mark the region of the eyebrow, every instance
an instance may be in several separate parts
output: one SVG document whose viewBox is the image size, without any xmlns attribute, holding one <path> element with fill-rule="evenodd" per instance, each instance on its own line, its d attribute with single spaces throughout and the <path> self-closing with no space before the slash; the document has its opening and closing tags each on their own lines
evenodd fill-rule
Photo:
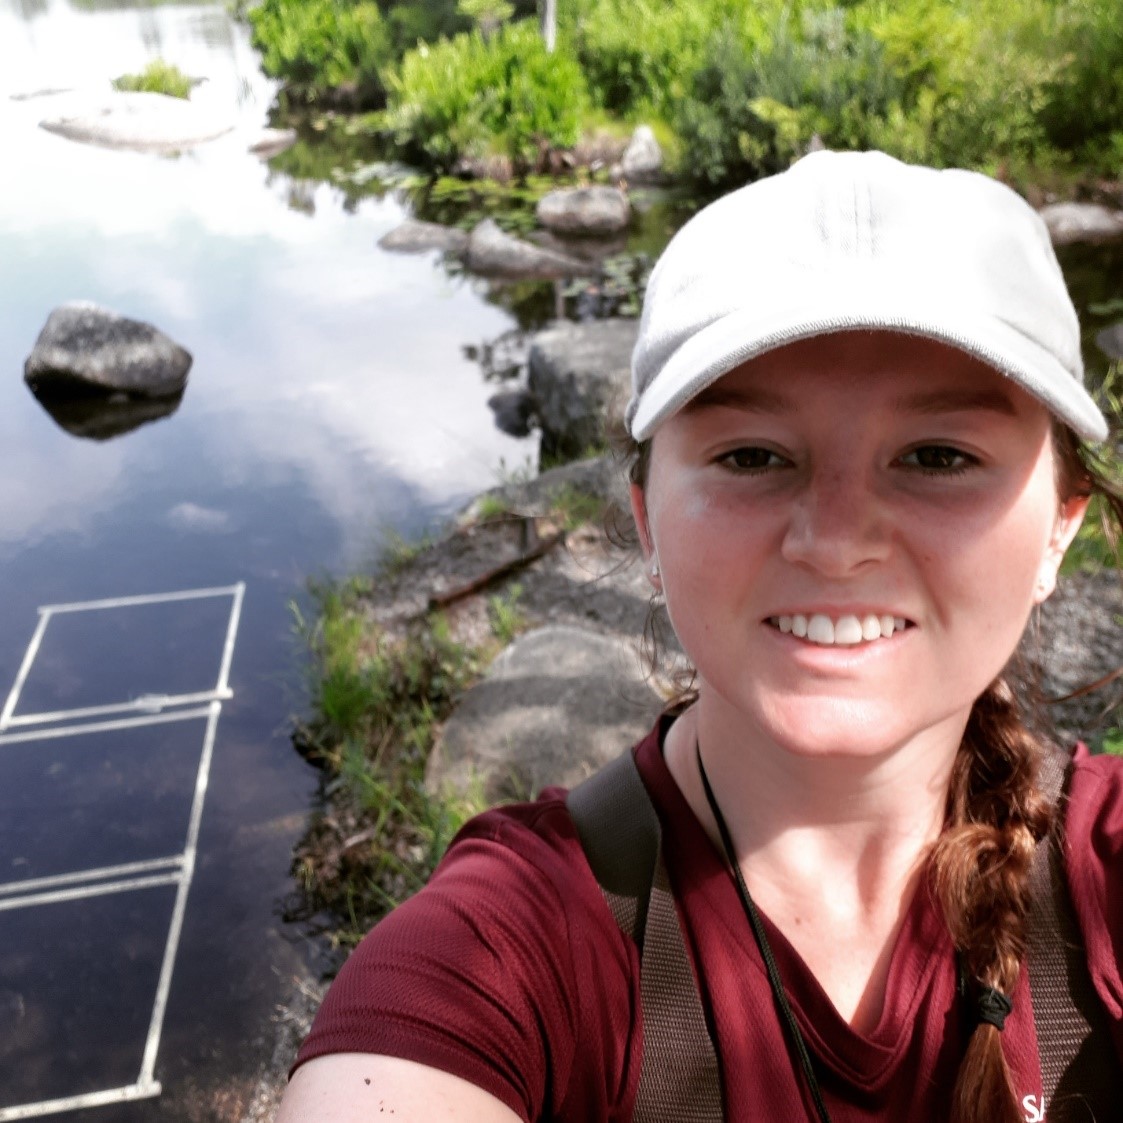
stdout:
<svg viewBox="0 0 1123 1123">
<path fill-rule="evenodd" d="M 1018 412 L 1013 399 L 1002 390 L 989 388 L 963 389 L 956 388 L 922 392 L 897 398 L 894 405 L 901 409 L 920 414 L 938 414 L 982 410 L 995 412 L 1008 416 L 1017 416 Z"/>
<path fill-rule="evenodd" d="M 782 395 L 760 387 L 741 387 L 735 389 L 715 383 L 702 390 L 683 406 L 684 412 L 719 407 L 729 407 L 751 412 L 782 413 L 790 411 L 795 405 L 790 399 Z"/>
<path fill-rule="evenodd" d="M 1017 407 L 1010 397 L 1000 389 L 980 388 L 962 389 L 955 388 L 919 392 L 894 399 L 893 406 L 904 411 L 925 415 L 933 415 L 984 410 L 1008 416 L 1017 416 Z M 726 407 L 751 412 L 778 414 L 790 412 L 796 405 L 789 397 L 761 387 L 744 387 L 732 388 L 716 383 L 701 391 L 683 407 L 685 413 L 712 408 Z"/>
</svg>

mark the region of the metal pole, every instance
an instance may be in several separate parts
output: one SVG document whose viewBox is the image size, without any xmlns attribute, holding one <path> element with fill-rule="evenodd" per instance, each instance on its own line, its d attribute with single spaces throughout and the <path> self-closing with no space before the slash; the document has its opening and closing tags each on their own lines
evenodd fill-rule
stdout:
<svg viewBox="0 0 1123 1123">
<path fill-rule="evenodd" d="M 543 0 L 542 33 L 547 52 L 552 53 L 555 48 L 556 40 L 556 0 Z"/>
</svg>

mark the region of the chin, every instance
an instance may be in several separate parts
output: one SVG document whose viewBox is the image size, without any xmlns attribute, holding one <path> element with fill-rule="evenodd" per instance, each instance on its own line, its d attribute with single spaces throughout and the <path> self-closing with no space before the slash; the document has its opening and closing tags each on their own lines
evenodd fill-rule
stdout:
<svg viewBox="0 0 1123 1123">
<path fill-rule="evenodd" d="M 892 753 L 922 731 L 914 724 L 902 722 L 900 712 L 881 704 L 844 699 L 799 699 L 772 704 L 766 711 L 761 722 L 762 732 L 779 747 L 796 756 L 812 758 L 876 758 Z"/>
</svg>

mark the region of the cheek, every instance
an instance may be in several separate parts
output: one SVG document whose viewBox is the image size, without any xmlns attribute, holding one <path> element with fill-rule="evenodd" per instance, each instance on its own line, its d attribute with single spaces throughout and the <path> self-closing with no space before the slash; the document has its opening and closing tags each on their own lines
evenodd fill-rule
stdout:
<svg viewBox="0 0 1123 1123">
<path fill-rule="evenodd" d="M 933 591 L 938 613 L 950 627 L 957 609 L 968 612 L 966 623 L 984 638 L 989 637 L 1013 650 L 1031 612 L 1055 516 L 1051 493 L 1042 501 L 1030 494 L 1006 511 L 1005 516 L 977 527 L 960 524 L 958 533 L 932 534 L 925 540 L 924 563 Z"/>
<path fill-rule="evenodd" d="M 669 616 L 680 640 L 689 649 L 692 638 L 712 637 L 724 624 L 739 616 L 743 605 L 752 595 L 771 558 L 778 556 L 776 534 L 760 511 L 745 512 L 744 505 L 718 495 L 682 495 L 681 501 L 668 503 L 658 529 L 663 588 Z"/>
</svg>

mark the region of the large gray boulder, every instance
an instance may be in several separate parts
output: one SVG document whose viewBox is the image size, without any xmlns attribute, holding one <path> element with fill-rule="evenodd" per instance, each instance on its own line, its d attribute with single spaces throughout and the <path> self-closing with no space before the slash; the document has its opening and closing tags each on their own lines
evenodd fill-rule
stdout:
<svg viewBox="0 0 1123 1123">
<path fill-rule="evenodd" d="M 545 786 L 557 784 L 570 788 L 646 734 L 663 703 L 644 679 L 635 646 L 576 627 L 552 625 L 524 634 L 498 656 L 484 680 L 464 694 L 431 754 L 425 781 L 430 790 L 479 791 L 489 801 L 510 798 L 530 798 Z"/>
<path fill-rule="evenodd" d="M 1110 567 L 1093 573 L 1075 572 L 1061 578 L 1053 595 L 1042 604 L 1040 629 L 1031 627 L 1023 639 L 1023 654 L 1042 671 L 1044 697 L 1051 700 L 1098 681 L 1123 665 L 1123 630 L 1118 623 L 1123 614 L 1123 590 L 1118 571 Z M 1116 680 L 1101 689 L 1046 709 L 1047 718 L 1057 725 L 1064 739 L 1092 739 L 1095 734 L 1120 724 L 1120 708 L 1123 703 L 1123 681 Z"/>
<path fill-rule="evenodd" d="M 1123 240 L 1123 210 L 1115 210 L 1100 204 L 1073 202 L 1062 202 L 1043 206 L 1039 212 L 1045 222 L 1054 245 L 1062 246 L 1078 243 L 1090 243 L 1095 244 Z"/>
<path fill-rule="evenodd" d="M 610 453 L 575 461 L 552 468 L 529 480 L 514 481 L 496 486 L 471 501 L 457 517 L 461 522 L 474 522 L 482 518 L 481 511 L 488 505 L 497 502 L 509 510 L 527 516 L 545 516 L 555 509 L 558 496 L 577 493 L 614 505 L 622 511 L 627 511 L 629 503 L 628 488 L 623 468 Z"/>
<path fill-rule="evenodd" d="M 73 302 L 52 311 L 25 364 L 25 380 L 35 393 L 56 394 L 72 391 L 128 394 L 141 397 L 170 397 L 183 391 L 192 361 L 190 353 L 152 325 L 129 318 L 89 302 Z"/>
<path fill-rule="evenodd" d="M 662 181 L 664 159 L 662 150 L 651 128 L 646 125 L 641 125 L 636 128 L 621 160 L 621 172 L 629 184 L 656 183 Z"/>
<path fill-rule="evenodd" d="M 408 253 L 415 253 L 437 250 L 460 255 L 466 250 L 468 243 L 468 233 L 460 229 L 410 218 L 383 236 L 378 243 L 379 247 L 389 251 Z"/>
<path fill-rule="evenodd" d="M 595 271 L 595 267 L 570 256 L 540 247 L 507 234 L 491 219 L 484 219 L 471 231 L 465 257 L 466 266 L 473 272 L 486 276 L 505 279 L 554 279 L 588 274 Z"/>
<path fill-rule="evenodd" d="M 537 220 L 550 231 L 571 236 L 598 236 L 615 233 L 627 227 L 630 219 L 630 207 L 626 194 L 615 187 L 602 186 L 552 190 L 538 201 L 536 212 Z"/>
<path fill-rule="evenodd" d="M 105 146 L 160 152 L 174 152 L 193 147 L 233 130 L 234 121 L 184 99 L 148 92 L 118 92 L 83 105 L 74 105 L 64 114 L 44 119 L 40 123 L 42 128 L 72 140 Z"/>
<path fill-rule="evenodd" d="M 528 357 L 528 387 L 536 403 L 544 450 L 559 458 L 574 457 L 603 444 L 608 424 L 621 417 L 630 393 L 631 356 L 638 333 L 638 320 L 616 319 L 579 324 L 563 321 L 536 335 Z"/>
<path fill-rule="evenodd" d="M 1123 320 L 1097 333 L 1095 341 L 1100 350 L 1112 360 L 1123 359 Z"/>
</svg>

